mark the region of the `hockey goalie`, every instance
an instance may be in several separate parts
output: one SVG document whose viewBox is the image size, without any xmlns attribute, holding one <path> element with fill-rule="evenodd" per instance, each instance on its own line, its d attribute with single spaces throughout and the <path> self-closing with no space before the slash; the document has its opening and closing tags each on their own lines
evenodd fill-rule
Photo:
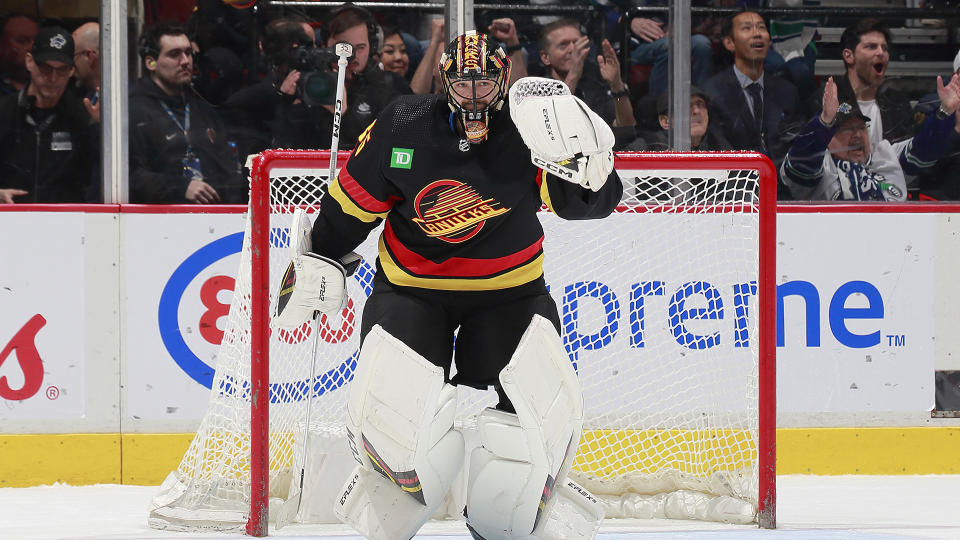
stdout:
<svg viewBox="0 0 960 540">
<path fill-rule="evenodd" d="M 347 405 L 348 440 L 357 463 L 335 500 L 334 514 L 370 540 L 405 540 L 414 536 L 442 502 L 455 477 L 464 467 L 468 483 L 464 515 L 471 534 L 478 539 L 593 539 L 604 513 L 592 494 L 566 477 L 578 447 L 583 417 L 582 396 L 577 376 L 560 340 L 558 311 L 543 277 L 543 230 L 536 214 L 543 204 L 562 219 L 590 219 L 608 216 L 620 201 L 623 187 L 613 165 L 611 129 L 557 80 L 522 78 L 507 92 L 511 61 L 486 35 L 468 31 L 448 44 L 439 64 L 445 94 L 402 96 L 362 133 L 348 161 L 329 187 L 313 224 L 304 213 L 295 218 L 302 239 L 282 283 L 276 323 L 294 328 L 318 313 L 335 313 L 343 307 L 351 253 L 380 222 L 384 222 L 372 292 L 362 313 L 360 354 Z M 496 390 L 500 401 L 478 417 L 480 444 L 467 453 L 461 433 L 454 429 L 457 385 Z"/>
</svg>

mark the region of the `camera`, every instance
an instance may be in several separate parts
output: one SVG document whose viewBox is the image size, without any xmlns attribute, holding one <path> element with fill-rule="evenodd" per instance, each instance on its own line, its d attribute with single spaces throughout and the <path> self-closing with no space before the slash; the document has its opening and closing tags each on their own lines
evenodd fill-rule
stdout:
<svg viewBox="0 0 960 540">
<path fill-rule="evenodd" d="M 291 51 L 288 65 L 290 69 L 300 70 L 301 75 L 297 83 L 296 96 L 308 106 L 335 104 L 337 80 L 337 76 L 331 69 L 331 65 L 337 62 L 338 58 L 333 48 L 299 47 Z"/>
</svg>

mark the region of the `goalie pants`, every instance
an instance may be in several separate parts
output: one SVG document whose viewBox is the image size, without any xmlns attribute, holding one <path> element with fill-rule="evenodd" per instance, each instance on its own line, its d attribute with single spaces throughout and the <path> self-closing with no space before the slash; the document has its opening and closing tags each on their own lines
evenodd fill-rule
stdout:
<svg viewBox="0 0 960 540">
<path fill-rule="evenodd" d="M 556 304 L 548 292 L 543 277 L 513 288 L 489 291 L 444 291 L 398 286 L 388 283 L 379 271 L 374 279 L 374 288 L 363 309 L 361 332 L 362 340 L 374 325 L 379 324 L 388 332 L 405 343 L 433 364 L 442 367 L 447 381 L 481 389 L 494 385 L 501 399 L 500 408 L 513 413 L 513 408 L 500 388 L 498 375 L 510 360 L 533 315 L 538 314 L 550 321 L 560 333 L 560 324 Z M 455 364 L 456 372 L 451 379 L 451 364 Z"/>
</svg>

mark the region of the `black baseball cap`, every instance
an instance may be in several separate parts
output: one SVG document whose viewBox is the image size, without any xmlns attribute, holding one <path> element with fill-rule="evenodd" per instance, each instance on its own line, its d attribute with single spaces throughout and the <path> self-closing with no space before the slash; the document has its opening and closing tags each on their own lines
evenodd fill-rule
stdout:
<svg viewBox="0 0 960 540">
<path fill-rule="evenodd" d="M 870 118 L 863 114 L 856 100 L 855 100 L 850 103 L 847 99 L 839 104 L 833 125 L 839 125 L 841 124 L 850 118 L 859 118 L 866 122 L 870 122 Z"/>
<path fill-rule="evenodd" d="M 668 92 L 664 92 L 659 97 L 657 101 L 657 109 L 658 115 L 664 115 L 668 114 L 669 104 L 669 99 Z M 690 96 L 700 96 L 709 106 L 710 100 L 709 95 L 701 89 L 695 86 L 691 85 L 690 90 Z"/>
<path fill-rule="evenodd" d="M 866 122 L 870 122 L 870 118 L 863 114 L 860 108 L 855 94 L 849 84 L 837 84 L 839 106 L 835 118 L 834 125 L 838 125 L 850 118 L 860 118 Z"/>
<path fill-rule="evenodd" d="M 34 42 L 33 46 L 30 52 L 32 56 L 37 63 L 43 63 L 51 60 L 58 61 L 71 65 L 74 65 L 74 42 L 71 33 L 60 27 L 54 26 L 40 28 Z"/>
</svg>

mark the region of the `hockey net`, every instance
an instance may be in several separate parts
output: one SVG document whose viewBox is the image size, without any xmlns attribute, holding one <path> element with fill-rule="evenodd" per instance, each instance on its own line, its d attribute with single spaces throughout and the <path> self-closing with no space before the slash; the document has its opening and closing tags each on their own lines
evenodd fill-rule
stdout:
<svg viewBox="0 0 960 540">
<path fill-rule="evenodd" d="M 546 211 L 540 212 L 545 231 L 545 277 L 560 310 L 563 342 L 583 385 L 585 410 L 584 430 L 571 476 L 603 501 L 607 517 L 702 519 L 775 526 L 774 269 L 775 172 L 769 161 L 756 154 L 619 154 L 615 163 L 626 188 L 616 213 L 602 220 L 567 222 Z M 349 282 L 349 304 L 338 317 L 325 316 L 292 332 L 271 328 L 268 314 L 274 310 L 274 286 L 289 261 L 288 232 L 294 208 L 315 212 L 324 189 L 329 153 L 321 151 L 269 151 L 255 158 L 251 171 L 251 204 L 234 294 L 218 358 L 208 410 L 185 456 L 155 498 L 149 521 L 152 527 L 174 529 L 246 529 L 250 534 L 264 535 L 268 520 L 281 526 L 291 522 L 333 522 L 332 503 L 353 465 L 345 439 L 345 395 L 356 364 L 360 315 L 373 283 L 377 230 L 358 249 L 365 259 Z M 497 401 L 494 393 L 459 387 L 458 424 L 469 443 L 476 414 Z M 461 519 L 466 482 L 460 480 L 435 518 Z"/>
</svg>

